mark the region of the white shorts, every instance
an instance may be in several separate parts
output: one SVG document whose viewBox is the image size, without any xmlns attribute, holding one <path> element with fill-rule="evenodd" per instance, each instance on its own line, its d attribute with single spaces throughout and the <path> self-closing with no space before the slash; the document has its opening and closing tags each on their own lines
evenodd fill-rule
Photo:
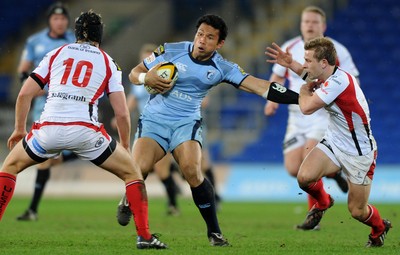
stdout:
<svg viewBox="0 0 400 255">
<path fill-rule="evenodd" d="M 91 123 L 81 122 L 70 122 L 66 123 L 54 122 L 44 122 L 42 123 L 34 123 L 30 132 L 24 139 L 24 147 L 31 158 L 38 162 L 42 162 L 49 158 L 57 157 L 63 150 L 69 150 L 76 154 L 80 158 L 84 160 L 89 160 L 98 165 L 102 164 L 112 153 L 116 147 L 116 142 L 107 133 L 102 124 L 98 126 Z"/>
<path fill-rule="evenodd" d="M 328 114 L 325 109 L 321 109 L 314 113 L 310 115 L 306 115 L 302 114 L 298 106 L 299 105 L 289 105 L 289 114 L 286 132 L 284 140 L 283 148 L 283 152 L 286 153 L 292 150 L 300 147 L 305 145 L 308 140 L 313 139 L 319 142 L 323 137 L 328 126 L 329 120 Z"/>
<path fill-rule="evenodd" d="M 345 174 L 350 182 L 355 184 L 362 185 L 370 185 L 373 179 L 374 172 L 376 164 L 377 150 L 373 150 L 369 153 L 361 156 L 357 155 L 349 155 L 342 152 L 335 146 L 331 143 L 324 139 L 316 146 L 316 147 L 323 151 Z"/>
</svg>

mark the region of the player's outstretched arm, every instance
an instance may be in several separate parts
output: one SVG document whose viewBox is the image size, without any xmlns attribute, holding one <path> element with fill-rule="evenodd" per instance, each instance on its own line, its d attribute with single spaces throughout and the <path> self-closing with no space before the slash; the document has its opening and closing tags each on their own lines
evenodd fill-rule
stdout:
<svg viewBox="0 0 400 255">
<path fill-rule="evenodd" d="M 285 87 L 275 82 L 269 82 L 269 81 L 257 78 L 249 74 L 242 82 L 239 87 L 239 89 L 252 93 L 259 95 L 266 99 L 277 103 L 288 104 L 298 104 L 298 93 L 288 89 Z"/>
<path fill-rule="evenodd" d="M 279 104 L 275 102 L 268 100 L 267 101 L 264 107 L 264 113 L 266 116 L 270 116 L 274 115 L 277 111 L 279 107 Z M 280 84 L 284 84 L 285 82 L 285 78 L 278 75 L 274 73 L 272 73 L 269 79 L 270 81 L 274 81 Z"/>
<path fill-rule="evenodd" d="M 281 65 L 285 67 L 290 69 L 300 76 L 301 76 L 303 72 L 303 68 L 301 64 L 293 59 L 291 54 L 287 48 L 286 52 L 284 52 L 276 43 L 272 43 L 272 45 L 271 46 L 266 48 L 266 50 L 265 54 L 271 58 L 272 59 L 267 59 L 267 62 Z"/>
</svg>

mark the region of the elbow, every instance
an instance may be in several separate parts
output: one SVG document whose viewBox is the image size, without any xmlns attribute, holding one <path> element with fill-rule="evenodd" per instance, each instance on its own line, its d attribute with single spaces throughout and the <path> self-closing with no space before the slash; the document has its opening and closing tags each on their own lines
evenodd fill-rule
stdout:
<svg viewBox="0 0 400 255">
<path fill-rule="evenodd" d="M 117 113 L 115 114 L 115 118 L 118 120 L 128 121 L 130 120 L 130 116 L 129 111 L 125 111 L 122 113 Z"/>
<path fill-rule="evenodd" d="M 315 112 L 315 111 L 308 109 L 302 109 L 301 107 L 301 112 L 305 115 L 310 115 Z"/>
<path fill-rule="evenodd" d="M 34 96 L 30 93 L 28 93 L 25 91 L 21 90 L 18 95 L 18 96 L 17 100 L 22 101 L 32 101 Z"/>
<path fill-rule="evenodd" d="M 308 105 L 304 105 L 300 103 L 299 105 L 300 107 L 301 112 L 305 115 L 310 115 L 315 112 L 315 109 L 312 108 L 307 106 Z"/>
<path fill-rule="evenodd" d="M 136 84 L 134 78 L 133 79 L 133 74 L 131 71 L 128 76 L 129 79 L 132 84 Z"/>
</svg>

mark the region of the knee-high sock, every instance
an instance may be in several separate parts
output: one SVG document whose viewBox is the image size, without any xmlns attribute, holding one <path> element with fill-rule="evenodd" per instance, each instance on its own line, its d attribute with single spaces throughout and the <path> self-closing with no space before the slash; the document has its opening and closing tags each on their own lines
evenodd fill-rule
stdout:
<svg viewBox="0 0 400 255">
<path fill-rule="evenodd" d="M 46 184 L 50 177 L 50 168 L 48 168 L 46 169 L 37 170 L 37 175 L 35 183 L 34 192 L 29 209 L 35 212 L 39 211 L 37 209 L 43 194 Z"/>
<path fill-rule="evenodd" d="M 317 204 L 317 200 L 313 198 L 309 193 L 308 196 L 308 208 L 309 210 L 313 207 L 316 202 Z"/>
<path fill-rule="evenodd" d="M 315 199 L 317 200 L 317 202 L 316 207 L 320 209 L 324 209 L 328 207 L 330 202 L 329 196 L 325 191 L 323 185 L 322 179 L 317 180 L 319 181 L 310 184 L 306 187 L 300 187 Z"/>
<path fill-rule="evenodd" d="M 381 234 L 385 228 L 385 226 L 377 208 L 372 205 L 368 204 L 369 210 L 369 215 L 364 221 L 360 221 L 366 225 L 370 226 L 372 229 L 371 233 L 372 237 L 376 238 L 377 237 Z"/>
<path fill-rule="evenodd" d="M 133 215 L 136 227 L 137 236 L 141 236 L 146 239 L 150 239 L 151 235 L 149 230 L 148 215 L 148 201 L 147 194 L 145 186 L 144 181 L 140 180 L 136 180 L 130 182 L 126 184 L 126 193 L 127 199 L 129 203 L 129 206 Z"/>
<path fill-rule="evenodd" d="M 177 205 L 177 201 L 176 199 L 177 195 L 176 184 L 173 178 L 171 172 L 168 177 L 166 179 L 162 180 L 162 182 L 166 190 L 168 198 L 168 205 L 176 207 Z"/>
<path fill-rule="evenodd" d="M 207 179 L 204 179 L 203 183 L 202 183 L 197 187 L 191 188 L 192 194 L 193 199 L 207 225 L 207 233 L 209 237 L 213 233 L 221 233 L 217 217 L 216 211 L 215 200 L 215 196 L 213 187 Z"/>
<path fill-rule="evenodd" d="M 7 206 L 11 199 L 13 195 L 16 183 L 16 177 L 13 175 L 7 173 L 1 172 L 0 173 L 0 221 L 2 217 L 7 207 Z"/>
</svg>

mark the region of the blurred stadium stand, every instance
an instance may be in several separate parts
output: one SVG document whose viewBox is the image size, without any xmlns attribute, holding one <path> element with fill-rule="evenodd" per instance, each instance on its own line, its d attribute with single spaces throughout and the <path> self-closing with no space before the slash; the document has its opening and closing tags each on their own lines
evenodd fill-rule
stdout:
<svg viewBox="0 0 400 255">
<path fill-rule="evenodd" d="M 362 87 L 370 103 L 373 131 L 379 144 L 379 163 L 400 163 L 394 145 L 400 142 L 398 114 L 400 107 L 396 102 L 400 97 L 400 90 L 396 86 L 395 75 L 400 73 L 399 66 L 400 50 L 396 45 L 396 37 L 400 31 L 400 6 L 396 0 L 382 0 L 378 3 L 362 0 L 338 0 L 334 1 L 312 0 L 305 1 L 289 0 L 241 0 L 219 1 L 150 0 L 146 1 L 113 0 L 96 0 L 78 1 L 64 1 L 70 8 L 72 20 L 82 11 L 92 8 L 102 14 L 106 24 L 103 48 L 120 64 L 124 73 L 124 82 L 128 87 L 127 74 L 133 66 L 137 64 L 138 50 L 143 43 L 152 42 L 158 44 L 163 42 L 193 39 L 196 19 L 206 13 L 215 13 L 225 18 L 229 28 L 229 35 L 221 52 L 226 58 L 238 63 L 248 72 L 262 78 L 269 78 L 271 65 L 266 64 L 265 47 L 274 42 L 280 44 L 289 38 L 299 34 L 299 25 L 301 10 L 306 6 L 312 4 L 322 7 L 328 14 L 328 35 L 343 43 L 350 51 L 359 70 Z M 205 114 L 212 157 L 215 162 L 255 162 L 282 163 L 282 141 L 285 131 L 287 112 L 285 105 L 280 107 L 277 115 L 267 118 L 263 115 L 264 100 L 257 96 L 234 89 L 230 85 L 224 84 L 212 89 L 210 105 Z M 0 99 L 2 103 L 0 110 L 0 140 L 6 140 L 13 127 L 13 106 L 19 85 L 15 78 L 15 70 L 26 37 L 45 26 L 44 12 L 52 1 L 48 0 L 27 1 L 22 0 L 16 3 L 9 0 L 2 0 L 0 6 Z M 102 113 L 106 126 L 111 112 L 107 110 Z"/>
<path fill-rule="evenodd" d="M 396 146 L 400 141 L 400 136 L 397 131 L 400 126 L 400 122 L 397 117 L 400 107 L 396 102 L 400 99 L 400 90 L 396 84 L 395 77 L 400 71 L 399 67 L 400 51 L 396 43 L 396 39 L 400 31 L 400 4 L 394 0 L 383 0 L 378 3 L 361 0 L 348 0 L 347 4 L 343 1 L 331 2 L 332 6 L 324 6 L 320 1 L 314 1 L 316 5 L 323 7 L 328 12 L 328 35 L 342 43 L 349 49 L 360 72 L 361 85 L 369 102 L 372 119 L 371 123 L 379 148 L 378 163 L 391 164 L 400 162 Z M 258 127 L 259 136 L 248 143 L 236 154 L 227 156 L 218 151 L 225 147 L 218 143 L 213 145 L 212 150 L 219 160 L 230 162 L 262 162 L 279 163 L 283 162 L 281 143 L 284 135 L 287 115 L 286 109 L 279 109 L 278 114 L 265 120 L 265 124 Z M 299 34 L 299 15 L 305 3 L 299 3 L 296 7 L 295 3 L 288 8 L 284 5 L 285 12 L 294 10 L 289 26 L 286 21 L 272 21 L 267 19 L 264 28 L 269 29 L 272 25 L 283 24 L 276 29 L 287 32 L 282 38 L 276 35 L 280 32 L 275 32 L 275 39 L 259 33 L 246 40 L 254 45 L 260 36 L 264 37 L 264 47 L 274 41 L 280 43 L 287 39 Z M 241 91 L 237 96 L 237 107 L 243 107 L 236 115 L 230 111 L 228 118 L 221 114 L 220 118 L 222 123 L 226 118 L 230 121 L 243 115 L 244 109 L 248 103 L 241 102 Z M 262 114 L 263 101 L 261 102 L 253 116 L 257 118 L 257 113 Z M 255 70 L 254 74 L 260 77 L 270 77 L 265 73 L 260 73 Z M 260 98 L 250 95 L 247 102 L 254 102 Z M 231 105 L 221 107 L 221 113 L 226 112 L 225 108 L 232 109 Z M 256 13 L 263 9 L 260 4 L 255 11 Z M 248 57 L 255 59 L 251 52 L 247 52 Z M 257 55 L 262 55 L 262 48 Z M 283 12 L 281 18 L 286 19 Z M 250 68 L 244 69 L 252 72 Z M 237 51 L 243 51 L 239 47 Z M 252 128 L 247 131 L 252 132 Z"/>
</svg>

